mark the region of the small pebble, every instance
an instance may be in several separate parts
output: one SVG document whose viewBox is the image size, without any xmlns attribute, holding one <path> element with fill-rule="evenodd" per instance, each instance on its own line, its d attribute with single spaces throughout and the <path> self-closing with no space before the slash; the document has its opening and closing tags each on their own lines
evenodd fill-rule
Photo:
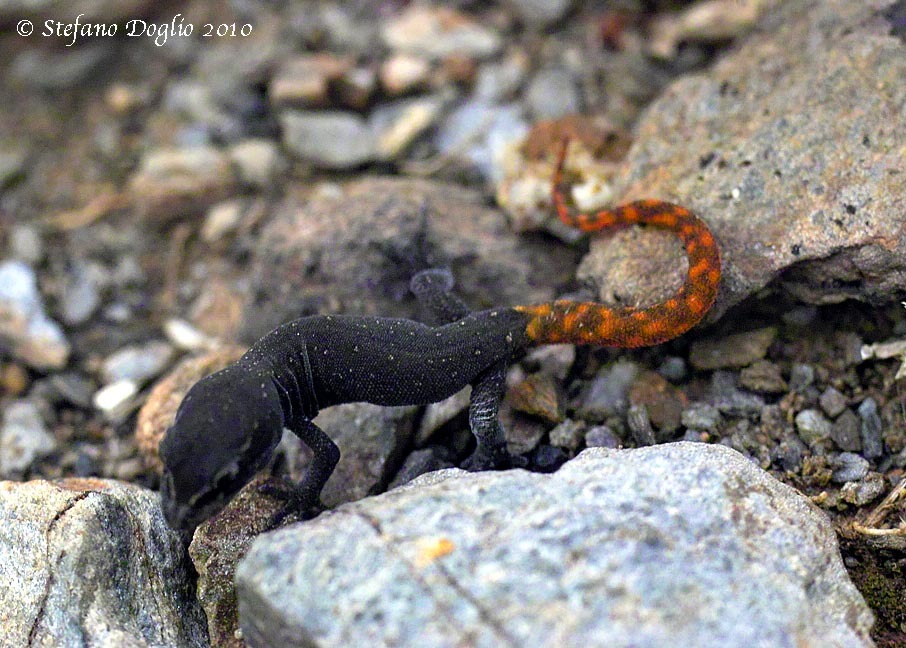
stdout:
<svg viewBox="0 0 906 648">
<path fill-rule="evenodd" d="M 817 409 L 807 409 L 798 413 L 795 418 L 795 423 L 799 436 L 805 444 L 811 447 L 830 437 L 831 429 L 831 424 Z"/>
<path fill-rule="evenodd" d="M 101 372 L 105 382 L 112 383 L 123 381 L 130 381 L 137 384 L 141 384 L 158 375 L 167 367 L 173 356 L 173 349 L 170 344 L 160 341 L 152 341 L 142 345 L 125 347 L 108 356 L 104 361 Z"/>
<path fill-rule="evenodd" d="M 883 475 L 875 472 L 869 472 L 864 478 L 858 481 L 851 481 L 844 484 L 841 489 L 840 495 L 843 500 L 855 506 L 863 506 L 871 502 L 884 494 L 888 488 Z"/>
<path fill-rule="evenodd" d="M 521 21 L 531 27 L 537 29 L 546 27 L 562 19 L 574 4 L 574 0 L 507 0 L 507 4 L 515 11 Z"/>
<path fill-rule="evenodd" d="M 828 416 L 835 418 L 843 412 L 846 408 L 847 403 L 843 394 L 833 387 L 828 387 L 821 395 L 819 399 L 819 404 Z"/>
<path fill-rule="evenodd" d="M 358 114 L 349 112 L 327 111 L 286 111 L 279 115 L 283 133 L 283 142 L 289 152 L 301 159 L 329 169 L 348 169 L 361 165 L 374 159 L 378 153 L 376 140 L 366 120 Z"/>
<path fill-rule="evenodd" d="M 631 405 L 627 412 L 627 425 L 634 441 L 640 446 L 647 446 L 654 445 L 657 441 L 653 428 L 645 406 Z"/>
<path fill-rule="evenodd" d="M 200 231 L 201 239 L 208 243 L 216 242 L 234 231 L 242 221 L 245 210 L 245 201 L 237 200 L 228 200 L 214 205 L 208 210 Z"/>
<path fill-rule="evenodd" d="M 754 416 L 762 411 L 765 404 L 764 400 L 761 396 L 742 391 L 737 387 L 735 374 L 729 371 L 717 370 L 712 375 L 709 401 L 724 414 L 731 416 Z"/>
<path fill-rule="evenodd" d="M 76 261 L 72 266 L 66 278 L 61 296 L 60 310 L 63 321 L 70 326 L 76 326 L 86 323 L 96 311 L 101 301 L 100 289 L 101 277 L 104 271 L 100 266 Z"/>
<path fill-rule="evenodd" d="M 861 419 L 861 424 L 860 433 L 862 445 L 862 455 L 869 459 L 877 459 L 883 455 L 882 422 L 878 412 L 877 404 L 874 399 L 869 397 L 864 400 L 857 409 L 858 413 Z"/>
<path fill-rule="evenodd" d="M 548 473 L 554 472 L 568 460 L 568 457 L 562 449 L 549 445 L 542 444 L 535 449 L 531 454 L 530 460 L 530 466 L 535 472 Z"/>
<path fill-rule="evenodd" d="M 27 364 L 38 369 L 59 369 L 66 365 L 71 348 L 59 325 L 45 314 L 43 299 L 38 290 L 37 279 L 31 267 L 20 261 L 5 261 L 0 264 L 0 335 L 13 355 L 21 359 Z"/>
<path fill-rule="evenodd" d="M 588 428 L 585 434 L 585 442 L 587 447 L 619 448 L 621 444 L 620 440 L 610 427 L 605 425 L 599 425 Z"/>
<path fill-rule="evenodd" d="M 434 143 L 439 152 L 454 159 L 459 159 L 478 168 L 484 177 L 497 181 L 503 178 L 505 171 L 503 167 L 504 154 L 508 147 L 516 147 L 528 132 L 529 128 L 520 105 L 514 104 L 499 106 L 479 101 L 469 101 L 451 112 L 439 125 Z"/>
<path fill-rule="evenodd" d="M 580 446 L 585 435 L 585 423 L 567 419 L 552 429 L 549 434 L 551 445 L 573 451 L 577 450 Z"/>
<path fill-rule="evenodd" d="M 49 433 L 45 425 L 38 406 L 30 400 L 16 400 L 7 404 L 3 413 L 3 424 L 0 433 L 0 479 L 21 478 L 32 464 L 38 459 L 48 455 L 56 449 L 57 443 L 53 435 Z"/>
<path fill-rule="evenodd" d="M 720 338 L 715 338 L 696 340 L 691 346 L 689 358 L 692 365 L 699 370 L 708 370 L 726 368 L 738 368 L 747 366 L 765 357 L 768 349 L 775 339 L 778 332 L 773 326 L 746 332 L 734 334 Z"/>
<path fill-rule="evenodd" d="M 490 103 L 499 103 L 510 100 L 521 85 L 524 80 L 529 67 L 529 61 L 527 56 L 521 52 L 519 52 L 506 58 L 500 62 L 490 62 L 483 65 L 479 68 L 473 92 L 475 98 Z"/>
<path fill-rule="evenodd" d="M 740 385 L 745 388 L 757 392 L 771 394 L 784 392 L 787 388 L 786 381 L 782 378 L 780 367 L 776 364 L 767 360 L 757 360 L 749 366 L 744 368 L 740 372 Z"/>
<path fill-rule="evenodd" d="M 859 419 L 851 409 L 845 408 L 843 412 L 839 415 L 833 423 L 831 431 L 831 438 L 841 450 L 849 452 L 861 452 L 862 446 L 860 432 L 860 423 Z"/>
<path fill-rule="evenodd" d="M 553 377 L 543 374 L 531 374 L 508 390 L 508 397 L 515 410 L 531 415 L 553 423 L 557 423 L 564 420 L 564 410 L 559 388 Z"/>
<path fill-rule="evenodd" d="M 790 438 L 782 441 L 771 450 L 771 457 L 772 463 L 782 470 L 788 472 L 798 472 L 801 468 L 803 457 L 807 447 L 797 438 Z"/>
<path fill-rule="evenodd" d="M 411 4 L 408 8 L 386 20 L 381 27 L 381 36 L 385 44 L 394 51 L 422 56 L 437 60 L 453 55 L 465 55 L 483 59 L 496 55 L 502 46 L 502 39 L 497 32 L 474 21 L 466 14 L 449 7 Z"/>
<path fill-rule="evenodd" d="M 82 408 L 90 408 L 92 403 L 92 395 L 96 389 L 95 385 L 88 379 L 81 375 L 74 372 L 62 372 L 50 376 L 50 385 L 57 396 L 72 404 Z"/>
<path fill-rule="evenodd" d="M 402 155 L 420 136 L 431 128 L 440 116 L 444 101 L 438 97 L 423 97 L 383 104 L 375 109 L 370 116 L 369 124 L 376 139 L 377 155 L 384 160 L 393 160 Z"/>
<path fill-rule="evenodd" d="M 815 373 L 814 368 L 810 365 L 801 363 L 797 363 L 792 366 L 790 373 L 790 383 L 789 387 L 793 391 L 801 393 L 813 384 L 815 379 Z"/>
<path fill-rule="evenodd" d="M 551 344 L 533 348 L 528 352 L 523 360 L 524 365 L 530 367 L 537 367 L 538 372 L 548 374 L 552 376 L 559 381 L 565 380 L 576 359 L 576 346 L 571 344 Z"/>
<path fill-rule="evenodd" d="M 421 57 L 409 54 L 396 54 L 384 61 L 381 65 L 378 75 L 382 86 L 390 96 L 397 96 L 405 94 L 426 85 L 431 73 L 431 62 Z"/>
<path fill-rule="evenodd" d="M 231 146 L 228 152 L 231 162 L 236 166 L 240 180 L 245 184 L 260 189 L 266 189 L 272 185 L 281 165 L 282 159 L 277 145 L 270 140 L 262 139 L 245 139 Z"/>
<path fill-rule="evenodd" d="M 567 115 L 578 113 L 582 111 L 582 101 L 577 83 L 572 73 L 564 69 L 543 69 L 536 73 L 528 85 L 525 92 L 525 101 L 535 120 L 554 119 Z"/>
<path fill-rule="evenodd" d="M 718 428 L 721 418 L 719 410 L 712 405 L 705 403 L 692 403 L 682 412 L 681 421 L 682 425 L 689 429 L 708 431 L 713 431 Z"/>
<path fill-rule="evenodd" d="M 672 356 L 665 359 L 663 363 L 657 369 L 658 373 L 668 380 L 673 383 L 678 383 L 684 380 L 688 373 L 686 361 L 682 357 Z"/>
<path fill-rule="evenodd" d="M 217 346 L 217 340 L 205 334 L 201 331 L 185 320 L 174 318 L 167 321 L 164 325 L 164 332 L 167 338 L 178 348 L 189 351 L 210 350 Z"/>
<path fill-rule="evenodd" d="M 594 422 L 601 422 L 613 415 L 623 415 L 629 407 L 628 391 L 639 373 L 639 366 L 633 362 L 621 360 L 600 370 L 596 376 L 589 383 L 580 397 L 577 409 L 577 413 L 580 418 Z"/>
<path fill-rule="evenodd" d="M 16 224 L 11 227 L 9 231 L 9 246 L 10 256 L 31 265 L 39 264 L 44 257 L 44 249 L 42 239 L 36 227 L 26 224 Z M 2 186 L 2 175 L 0 175 L 0 186 Z"/>
<path fill-rule="evenodd" d="M 138 392 L 138 386 L 132 380 L 124 379 L 107 385 L 96 392 L 93 397 L 93 405 L 109 419 L 117 420 L 130 411 L 135 397 Z"/>
<path fill-rule="evenodd" d="M 842 452 L 832 459 L 831 463 L 833 470 L 831 480 L 837 483 L 842 483 L 856 481 L 861 479 L 868 473 L 869 467 L 869 462 L 861 456 L 857 454 L 848 452 Z"/>
</svg>

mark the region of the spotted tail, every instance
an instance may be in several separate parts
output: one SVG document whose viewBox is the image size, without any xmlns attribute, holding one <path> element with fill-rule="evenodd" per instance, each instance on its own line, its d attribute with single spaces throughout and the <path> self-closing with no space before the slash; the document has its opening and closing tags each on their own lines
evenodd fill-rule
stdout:
<svg viewBox="0 0 906 648">
<path fill-rule="evenodd" d="M 659 344 L 680 335 L 700 321 L 714 303 L 721 275 L 720 253 L 713 236 L 703 221 L 681 206 L 657 200 L 642 200 L 591 215 L 569 213 L 562 185 L 562 170 L 566 149 L 565 143 L 559 158 L 552 195 L 557 212 L 562 222 L 586 232 L 632 224 L 652 225 L 674 232 L 684 243 L 689 265 L 688 274 L 682 287 L 669 299 L 643 309 L 627 307 L 614 308 L 595 302 L 577 302 L 565 300 L 514 308 L 530 317 L 525 332 L 531 344 L 568 343 L 623 347 L 635 347 Z"/>
</svg>

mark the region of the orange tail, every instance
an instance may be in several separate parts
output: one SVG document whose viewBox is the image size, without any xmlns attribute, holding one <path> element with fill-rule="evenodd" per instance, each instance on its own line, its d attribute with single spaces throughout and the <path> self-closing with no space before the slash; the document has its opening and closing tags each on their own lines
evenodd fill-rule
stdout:
<svg viewBox="0 0 906 648">
<path fill-rule="evenodd" d="M 567 146 L 565 141 L 559 156 L 552 196 L 558 215 L 563 222 L 586 232 L 630 224 L 647 224 L 673 231 L 684 242 L 689 265 L 686 281 L 676 294 L 665 301 L 643 309 L 627 307 L 613 308 L 594 302 L 576 302 L 564 300 L 529 306 L 518 306 L 514 309 L 530 316 L 526 329 L 527 337 L 535 344 L 568 343 L 623 347 L 635 347 L 659 344 L 680 335 L 700 321 L 714 303 L 721 274 L 720 254 L 713 236 L 703 221 L 681 206 L 657 200 L 642 200 L 591 215 L 585 214 L 573 215 L 568 209 L 562 185 L 562 172 Z"/>
</svg>

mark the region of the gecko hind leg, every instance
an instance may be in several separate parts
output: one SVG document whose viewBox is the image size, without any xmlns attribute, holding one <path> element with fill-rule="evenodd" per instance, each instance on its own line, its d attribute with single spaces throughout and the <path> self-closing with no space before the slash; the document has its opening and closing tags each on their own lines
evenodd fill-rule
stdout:
<svg viewBox="0 0 906 648">
<path fill-rule="evenodd" d="M 520 458 L 511 456 L 507 449 L 504 431 L 499 420 L 499 408 L 505 389 L 506 363 L 502 361 L 493 365 L 482 373 L 473 383 L 469 411 L 469 424 L 477 443 L 476 450 L 461 464 L 464 469 L 471 471 L 508 468 L 521 463 Z"/>
</svg>

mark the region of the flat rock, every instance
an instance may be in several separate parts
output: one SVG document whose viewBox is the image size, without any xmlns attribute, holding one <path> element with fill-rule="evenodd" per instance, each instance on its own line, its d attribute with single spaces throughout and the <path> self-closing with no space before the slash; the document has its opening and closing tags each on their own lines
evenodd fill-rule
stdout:
<svg viewBox="0 0 906 648">
<path fill-rule="evenodd" d="M 236 572 L 241 625 L 247 645 L 322 646 L 594 645 L 663 647 L 670 646 L 870 646 L 872 615 L 845 572 L 830 522 L 813 504 L 730 449 L 702 444 L 681 443 L 627 451 L 589 449 L 550 476 L 519 471 L 467 473 L 453 469 L 431 473 L 384 495 L 344 506 L 332 513 L 258 537 Z"/>
<path fill-rule="evenodd" d="M 283 133 L 283 142 L 290 154 L 324 168 L 337 169 L 346 169 L 356 167 L 374 159 L 378 153 L 377 141 L 365 119 L 356 113 L 332 111 L 308 111 L 295 110 L 283 112 L 280 117 Z"/>
<path fill-rule="evenodd" d="M 724 277 L 712 319 L 783 274 L 783 285 L 801 299 L 814 303 L 833 303 L 851 299 L 890 301 L 906 282 L 906 176 L 903 172 L 902 132 L 906 132 L 906 59 L 903 41 L 892 36 L 893 19 L 884 14 L 888 1 L 811 0 L 780 4 L 761 18 L 752 35 L 705 73 L 679 78 L 652 104 L 637 126 L 636 140 L 614 185 L 618 203 L 643 197 L 657 197 L 686 205 L 709 223 L 723 249 Z M 665 244 L 655 234 L 633 237 L 623 232 L 614 237 L 596 237 L 587 261 L 590 276 L 602 290 L 616 285 L 643 302 L 660 288 L 645 278 L 656 275 L 659 283 L 680 284 L 686 268 L 678 249 L 664 267 Z M 601 262 L 616 249 L 650 261 L 644 270 Z"/>
<path fill-rule="evenodd" d="M 0 593 L 0 607 L 3 611 L 3 644 L 19 646 L 208 646 L 204 616 L 195 599 L 191 568 L 177 536 L 166 527 L 156 493 L 139 487 L 109 480 L 89 479 L 69 479 L 58 482 L 0 482 L 0 579 L 5 584 Z"/>
</svg>

